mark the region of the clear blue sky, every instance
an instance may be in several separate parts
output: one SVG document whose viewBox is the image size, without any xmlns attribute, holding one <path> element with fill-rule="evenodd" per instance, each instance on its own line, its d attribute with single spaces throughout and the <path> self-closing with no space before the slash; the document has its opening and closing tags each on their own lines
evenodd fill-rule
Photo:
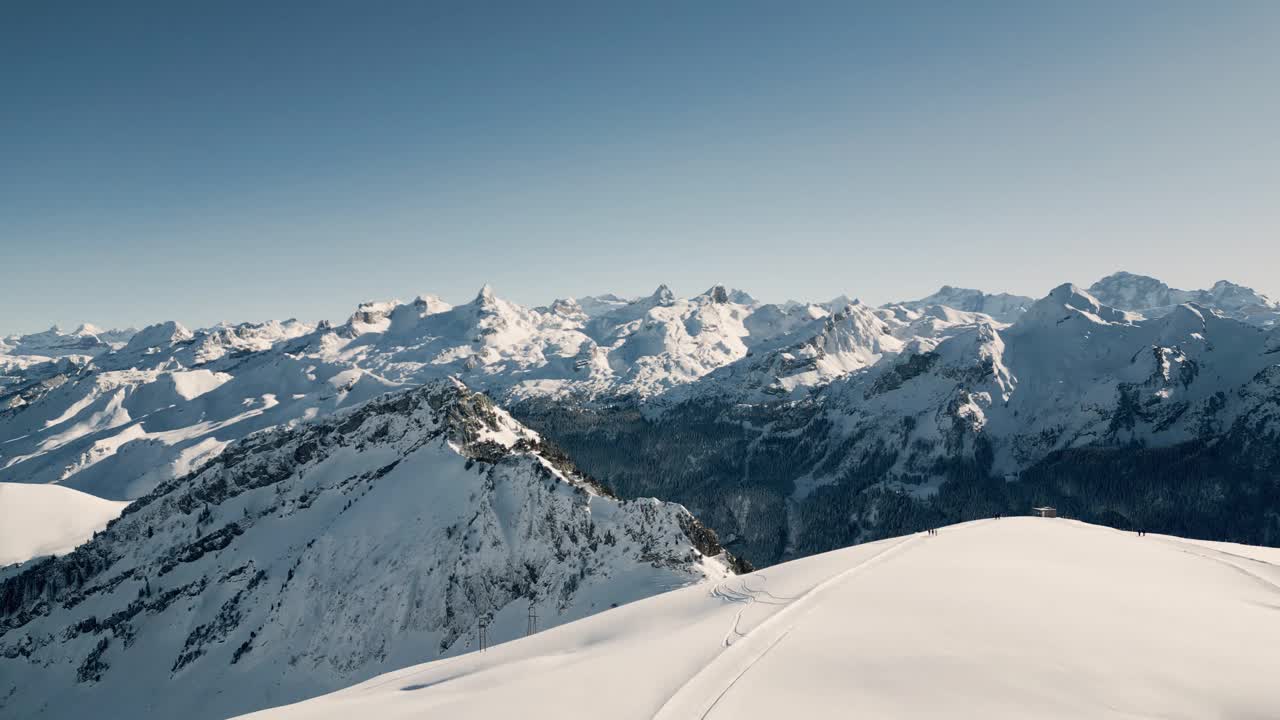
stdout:
<svg viewBox="0 0 1280 720">
<path fill-rule="evenodd" d="M 842 292 L 876 302 L 920 296 L 945 283 L 1040 295 L 1063 280 L 1086 284 L 1118 268 L 1152 274 L 1180 287 L 1201 287 L 1225 277 L 1280 295 L 1280 2 L 1080 1 L 1065 2 L 379 2 L 50 2 L 9 2 L 0 21 L 0 334 L 88 320 L 108 327 L 175 318 L 189 325 L 286 317 L 343 319 L 360 300 L 435 293 L 458 303 L 486 282 L 510 299 L 536 305 L 562 295 L 647 293 L 663 281 L 686 295 L 723 281 L 768 300 L 824 299 Z"/>
</svg>

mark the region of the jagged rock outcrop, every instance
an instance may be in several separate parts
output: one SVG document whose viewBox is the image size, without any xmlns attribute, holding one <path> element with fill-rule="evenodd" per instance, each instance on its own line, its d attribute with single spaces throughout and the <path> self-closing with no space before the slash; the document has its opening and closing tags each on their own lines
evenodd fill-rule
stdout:
<svg viewBox="0 0 1280 720">
<path fill-rule="evenodd" d="M 102 532 L 70 554 L 0 570 L 0 716 L 81 717 L 105 706 L 120 715 L 215 718 L 315 695 L 405 664 L 475 649 L 478 625 L 484 622 L 491 644 L 523 635 L 530 605 L 545 628 L 687 583 L 723 576 L 745 566 L 722 550 L 714 533 L 679 506 L 652 500 L 620 501 L 539 436 L 523 427 L 484 396 L 446 380 L 383 396 L 320 420 L 261 432 L 239 441 L 193 473 L 168 481 L 133 503 Z"/>
</svg>

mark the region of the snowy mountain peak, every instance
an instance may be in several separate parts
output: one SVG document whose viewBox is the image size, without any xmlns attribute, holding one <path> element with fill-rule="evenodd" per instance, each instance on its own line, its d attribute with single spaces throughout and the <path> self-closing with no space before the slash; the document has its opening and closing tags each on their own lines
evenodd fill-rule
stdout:
<svg viewBox="0 0 1280 720">
<path fill-rule="evenodd" d="M 653 304 L 663 306 L 672 305 L 675 301 L 675 296 L 671 289 L 665 284 L 661 284 L 648 298 Z"/>
<path fill-rule="evenodd" d="M 64 332 L 60 326 L 56 324 L 45 331 L 23 335 L 17 335 L 0 338 L 0 354 L 29 356 L 60 357 L 71 355 L 100 355 L 121 347 L 136 331 L 131 329 L 125 330 L 104 330 L 88 324 L 83 324 L 71 333 Z"/>
<path fill-rule="evenodd" d="M 423 315 L 448 311 L 453 306 L 433 294 L 417 296 L 413 302 L 413 306 Z"/>
<path fill-rule="evenodd" d="M 1017 320 L 1034 302 L 1032 298 L 1004 293 L 996 294 L 988 294 L 978 290 L 944 285 L 935 293 L 919 300 L 907 301 L 892 304 L 915 310 L 920 310 L 930 306 L 939 305 L 966 312 L 980 312 L 990 316 L 999 321 L 1011 323 Z"/>
<path fill-rule="evenodd" d="M 1175 292 L 1165 283 L 1155 278 L 1124 271 L 1119 271 L 1101 279 L 1090 286 L 1089 292 L 1096 297 L 1114 307 L 1139 311 L 1155 308 L 1171 307 L 1186 299 L 1175 296 Z"/>
<path fill-rule="evenodd" d="M 1073 317 L 1083 317 L 1091 322 L 1103 324 L 1111 323 L 1128 324 L 1140 319 L 1140 317 L 1104 305 L 1096 298 L 1086 291 L 1071 283 L 1066 283 L 1055 288 L 1044 298 L 1035 302 L 1013 327 L 1018 330 L 1036 326 L 1055 325 Z"/>
<path fill-rule="evenodd" d="M 861 301 L 855 298 L 852 298 L 845 294 L 841 294 L 820 305 L 831 312 L 835 312 L 845 307 L 850 304 Z"/>
<path fill-rule="evenodd" d="M 390 315 L 399 303 L 395 301 L 370 301 L 360 303 L 355 311 L 348 319 L 343 327 L 344 335 L 357 336 L 369 332 L 382 332 L 388 327 Z"/>
<path fill-rule="evenodd" d="M 404 664 L 474 650 L 481 623 L 493 645 L 524 635 L 531 605 L 542 630 L 671 588 L 727 576 L 743 566 L 724 552 L 714 534 L 678 505 L 651 500 L 616 501 L 558 450 L 458 381 L 442 380 L 389 394 L 319 420 L 250 435 L 187 476 L 164 483 L 128 507 L 120 518 L 68 556 L 28 564 L 0 576 L 0 715 L 72 718 L 108 701 L 114 715 L 219 718 L 332 690 Z"/>
<path fill-rule="evenodd" d="M 734 304 L 748 306 L 758 305 L 758 301 L 748 293 L 742 290 L 728 287 L 722 284 L 716 284 L 697 297 L 705 298 L 713 304 Z"/>
<path fill-rule="evenodd" d="M 181 324 L 175 321 L 167 321 L 146 327 L 136 333 L 125 346 L 124 352 L 139 352 L 144 353 L 194 339 L 194 334 Z"/>
<path fill-rule="evenodd" d="M 589 318 L 582 306 L 578 301 L 572 298 L 566 298 L 553 301 L 544 311 L 553 315 L 574 321 L 580 323 L 585 323 Z"/>
<path fill-rule="evenodd" d="M 1274 300 L 1250 288 L 1224 280 L 1220 280 L 1215 283 L 1210 290 L 1203 292 L 1204 296 L 1220 307 L 1227 310 L 1243 310 L 1252 307 L 1263 308 L 1273 310 L 1280 310 L 1280 301 Z"/>
<path fill-rule="evenodd" d="M 1280 303 L 1252 289 L 1224 280 L 1217 281 L 1209 290 L 1182 290 L 1173 288 L 1156 278 L 1122 271 L 1103 278 L 1091 286 L 1089 291 L 1105 304 L 1124 310 L 1136 312 L 1149 317 L 1157 317 L 1171 312 L 1173 308 L 1184 303 L 1193 302 L 1221 312 L 1230 317 L 1261 326 L 1273 326 L 1280 322 Z"/>
<path fill-rule="evenodd" d="M 495 302 L 497 298 L 491 285 L 485 284 L 478 292 L 473 302 L 479 306 L 486 306 Z"/>
</svg>

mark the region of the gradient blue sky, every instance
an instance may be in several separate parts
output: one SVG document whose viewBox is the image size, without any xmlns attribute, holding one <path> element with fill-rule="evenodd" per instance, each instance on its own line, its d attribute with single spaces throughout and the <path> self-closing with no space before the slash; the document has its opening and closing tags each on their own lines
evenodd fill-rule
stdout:
<svg viewBox="0 0 1280 720">
<path fill-rule="evenodd" d="M 1225 277 L 1276 295 L 1280 286 L 1280 2 L 848 2 L 64 3 L 7 3 L 0 31 L 0 333 L 38 330 L 54 324 L 138 325 L 171 317 L 190 325 L 284 317 L 343 319 L 360 300 L 435 293 L 458 303 L 489 281 L 504 296 L 528 304 L 605 291 L 643 295 L 663 281 L 686 295 L 723 281 L 768 300 L 824 299 L 842 292 L 875 302 L 921 296 L 946 283 L 1039 295 L 1062 281 L 1088 283 L 1118 268 L 1156 275 L 1179 287 L 1201 287 Z"/>
</svg>

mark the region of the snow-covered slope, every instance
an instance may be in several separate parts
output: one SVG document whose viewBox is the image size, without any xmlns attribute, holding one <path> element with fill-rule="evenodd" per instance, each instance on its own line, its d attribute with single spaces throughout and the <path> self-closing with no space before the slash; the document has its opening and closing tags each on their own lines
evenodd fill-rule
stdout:
<svg viewBox="0 0 1280 720">
<path fill-rule="evenodd" d="M 569 460 L 483 397 L 447 380 L 383 396 L 323 419 L 250 435 L 189 475 L 162 483 L 86 544 L 65 556 L 0 570 L 0 717 L 74 718 L 109 708 L 114 716 L 217 718 L 323 693 L 403 665 L 476 649 L 478 623 L 487 622 L 490 643 L 524 635 L 531 606 L 543 629 L 700 580 L 725 578 L 739 566 L 683 507 L 654 500 L 619 501 L 574 468 Z"/>
<path fill-rule="evenodd" d="M 0 483 L 0 566 L 23 562 L 41 556 L 67 553 L 105 527 L 109 521 L 117 517 L 128 503 L 111 501 L 59 486 L 22 483 Z"/>
<path fill-rule="evenodd" d="M 1124 272 L 1118 272 L 1104 278 L 1090 286 L 1089 293 L 1104 303 L 1116 308 L 1137 312 L 1149 317 L 1155 317 L 1167 314 L 1182 304 L 1193 303 L 1219 312 L 1227 316 L 1261 326 L 1273 326 L 1280 322 L 1280 301 L 1274 300 L 1249 288 L 1224 280 L 1216 282 L 1209 290 L 1177 290 L 1155 278 Z"/>
<path fill-rule="evenodd" d="M 974 312 L 983 313 L 1000 322 L 1013 322 L 1035 302 L 1033 298 L 1005 293 L 988 294 L 979 290 L 944 286 L 938 292 L 918 300 L 900 302 L 895 304 L 914 310 L 919 310 L 932 306 L 941 306 L 965 312 Z"/>
<path fill-rule="evenodd" d="M 1133 534 L 1061 519 L 1004 518 L 942 528 L 936 536 L 916 535 L 857 546 L 662 595 L 482 652 L 399 670 L 331 695 L 253 715 L 258 720 L 314 720 L 358 717 L 397 718 L 643 718 L 648 719 L 822 717 L 915 718 L 1265 718 L 1280 708 L 1275 669 L 1280 666 L 1280 624 L 1274 618 L 1280 598 L 1280 567 L 1274 551 Z"/>
<path fill-rule="evenodd" d="M 894 335 L 908 325 L 891 314 L 884 314 L 855 301 L 826 315 L 813 305 L 778 312 L 776 318 L 771 318 L 775 333 L 754 333 L 755 340 L 744 355 L 700 377 L 678 385 L 661 397 L 661 404 L 684 402 L 691 398 L 708 397 L 754 402 L 802 397 L 836 379 L 873 366 L 883 358 L 901 352 L 905 342 Z"/>
<path fill-rule="evenodd" d="M 1256 327 L 1220 316 L 1202 307 L 1187 304 L 1153 320 L 1105 306 L 1087 292 L 1065 284 L 1031 306 L 1014 325 L 978 324 L 923 351 L 917 350 L 868 373 L 850 376 L 830 385 L 831 412 L 846 426 L 863 424 L 881 444 L 903 447 L 894 470 L 903 475 L 929 476 L 936 462 L 951 456 L 972 456 L 979 444 L 994 453 L 994 470 L 1000 474 L 1017 472 L 1057 449 L 1088 445 L 1173 444 L 1228 429 L 1254 412 L 1259 399 L 1236 392 L 1250 383 L 1264 379 L 1280 360 L 1269 345 L 1272 336 Z M 906 416 L 917 419 L 902 440 L 891 440 Z"/>
<path fill-rule="evenodd" d="M 69 334 L 56 325 L 46 331 L 24 335 L 16 335 L 0 338 L 0 355 L 35 356 L 44 358 L 74 355 L 98 355 L 123 347 L 137 331 L 132 329 L 118 330 L 103 330 L 89 324 L 83 324 Z"/>
</svg>

